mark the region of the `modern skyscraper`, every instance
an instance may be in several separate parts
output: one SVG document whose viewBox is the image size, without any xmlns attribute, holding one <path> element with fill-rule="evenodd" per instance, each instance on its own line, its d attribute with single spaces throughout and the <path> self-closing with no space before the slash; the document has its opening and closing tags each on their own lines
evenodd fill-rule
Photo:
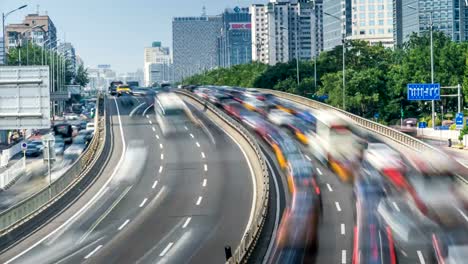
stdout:
<svg viewBox="0 0 468 264">
<path fill-rule="evenodd" d="M 10 24 L 6 26 L 6 48 L 14 47 L 18 45 L 19 41 L 27 40 L 39 45 L 43 45 L 46 41 L 46 47 L 55 48 L 57 44 L 56 42 L 57 38 L 57 31 L 55 26 L 53 22 L 48 15 L 30 14 L 25 17 L 22 24 Z"/>
<path fill-rule="evenodd" d="M 439 31 L 443 32 L 454 41 L 468 41 L 468 12 L 467 1 L 463 0 L 401 0 L 401 31 L 400 38 L 397 42 L 402 43 L 408 40 L 412 33 L 421 33 L 430 31 L 431 19 L 432 16 L 433 29 Z"/>
<path fill-rule="evenodd" d="M 273 0 L 265 5 L 255 4 L 250 7 L 250 12 L 252 16 L 252 43 L 253 47 L 252 58 L 253 60 L 273 65 L 279 62 L 286 62 L 296 58 L 300 60 L 310 60 L 315 53 L 319 53 L 315 50 L 321 47 L 321 29 L 320 20 L 315 19 L 316 13 L 321 14 L 320 9 L 317 13 L 314 7 L 316 1 L 300 0 L 293 0 L 287 1 Z M 319 40 L 312 41 L 313 38 L 320 38 Z"/>
<path fill-rule="evenodd" d="M 324 48 L 323 35 L 323 0 L 315 0 L 314 9 L 314 15 L 312 18 L 312 57 L 317 57 L 323 49 Z"/>
<path fill-rule="evenodd" d="M 235 65 L 249 63 L 252 61 L 251 19 L 248 8 L 241 8 L 237 7 L 233 9 L 226 9 L 222 15 L 223 27 L 222 26 L 218 42 L 218 50 L 219 66 L 224 67 L 229 67 Z"/>
<path fill-rule="evenodd" d="M 177 17 L 173 18 L 172 26 L 173 36 L 173 58 L 176 82 L 184 78 L 213 68 L 218 67 L 218 40 L 221 32 L 222 24 L 222 16 L 203 16 L 199 17 Z"/>
<path fill-rule="evenodd" d="M 375 44 L 380 43 L 387 47 L 394 47 L 394 26 L 393 17 L 394 15 L 393 0 L 382 0 L 378 1 L 372 0 L 361 0 L 359 1 L 354 1 L 352 12 L 352 34 L 351 39 L 368 41 L 371 44 Z"/>
<path fill-rule="evenodd" d="M 146 86 L 149 86 L 156 82 L 160 83 L 168 81 L 172 81 L 172 72 L 169 70 L 172 69 L 172 61 L 169 47 L 162 47 L 161 42 L 153 42 L 151 47 L 146 47 L 144 50 L 144 81 Z"/>
<path fill-rule="evenodd" d="M 349 37 L 352 33 L 352 25 L 351 4 L 351 0 L 324 0 L 323 3 L 323 30 L 324 50 L 328 51 L 334 48 L 334 47 L 342 45 L 343 37 Z M 377 2 L 382 0 L 374 0 Z M 353 1 L 357 2 L 356 0 Z"/>
</svg>

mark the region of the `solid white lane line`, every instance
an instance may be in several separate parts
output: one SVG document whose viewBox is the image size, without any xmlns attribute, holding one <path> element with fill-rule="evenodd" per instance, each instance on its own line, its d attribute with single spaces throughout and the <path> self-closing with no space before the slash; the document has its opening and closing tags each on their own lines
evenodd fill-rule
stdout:
<svg viewBox="0 0 468 264">
<path fill-rule="evenodd" d="M 160 149 L 163 149 L 163 144 L 158 145 L 160 146 Z"/>
<path fill-rule="evenodd" d="M 142 116 L 145 115 L 148 117 L 148 115 L 146 115 L 147 111 L 152 107 L 155 105 L 153 104 L 150 105 L 143 111 Z"/>
<path fill-rule="evenodd" d="M 194 137 L 194 136 L 191 132 L 190 135 L 193 139 Z"/>
<path fill-rule="evenodd" d="M 184 126 L 185 130 L 189 131 L 188 130 L 188 127 L 186 126 Z"/>
<path fill-rule="evenodd" d="M 319 175 L 323 175 L 322 170 L 321 172 L 320 168 L 317 168 L 317 173 L 318 171 Z"/>
<path fill-rule="evenodd" d="M 201 147 L 200 146 L 199 142 L 196 142 L 197 147 Z"/>
<path fill-rule="evenodd" d="M 205 154 L 206 153 L 202 152 L 201 153 L 202 158 L 206 158 Z"/>
<path fill-rule="evenodd" d="M 157 131 L 156 130 L 155 127 L 152 127 L 153 132 Z"/>
<path fill-rule="evenodd" d="M 197 200 L 196 205 L 200 205 L 203 197 L 201 196 L 199 196 Z"/>
<path fill-rule="evenodd" d="M 165 159 L 164 158 L 164 154 L 162 152 L 161 156 L 161 160 Z"/>
<path fill-rule="evenodd" d="M 346 264 L 346 250 L 342 250 L 341 258 L 341 262 L 342 264 Z"/>
<path fill-rule="evenodd" d="M 310 161 L 312 161 L 312 159 L 307 155 L 304 156 Z"/>
<path fill-rule="evenodd" d="M 419 250 L 418 249 L 417 253 L 419 260 L 421 264 L 425 264 L 424 256 L 423 255 L 421 251 Z"/>
<path fill-rule="evenodd" d="M 328 184 L 326 184 L 328 189 L 329 189 L 330 192 L 333 192 L 333 190 L 330 184 L 326 183 Z"/>
<path fill-rule="evenodd" d="M 400 208 L 398 206 L 396 202 L 393 202 L 393 205 L 398 212 L 400 212 Z"/>
<path fill-rule="evenodd" d="M 182 227 L 182 228 L 186 228 L 190 222 L 191 221 L 191 217 L 188 217 L 185 222 L 183 226 Z"/>
<path fill-rule="evenodd" d="M 130 220 L 128 219 L 120 226 L 119 226 L 118 230 L 120 231 L 121 230 L 128 224 Z"/>
<path fill-rule="evenodd" d="M 32 250 L 58 232 L 63 232 L 69 226 L 75 222 L 80 215 L 81 215 L 87 210 L 100 198 L 109 190 L 108 186 L 115 176 L 124 162 L 125 155 L 126 149 L 126 144 L 122 122 L 120 112 L 117 101 L 114 97 L 114 102 L 117 112 L 117 116 L 121 138 L 123 148 L 118 164 L 114 169 L 111 176 L 107 180 L 98 192 L 82 207 L 74 214 L 64 223 L 54 230 L 29 247 L 5 262 L 5 264 L 11 263 L 25 254 Z"/>
<path fill-rule="evenodd" d="M 140 208 L 144 206 L 146 203 L 148 199 L 146 198 L 144 198 L 144 199 L 139 206 Z"/>
<path fill-rule="evenodd" d="M 171 242 L 164 248 L 164 249 L 160 254 L 159 256 L 162 257 L 168 252 L 173 245 L 175 243 Z"/>
<path fill-rule="evenodd" d="M 159 135 L 156 134 L 155 137 L 158 139 L 160 139 Z"/>
<path fill-rule="evenodd" d="M 208 169 L 207 164 L 204 164 L 204 171 L 206 172 Z"/>
<path fill-rule="evenodd" d="M 336 208 L 338 212 L 341 212 L 341 208 L 339 202 L 335 202 Z"/>
<path fill-rule="evenodd" d="M 152 189 L 155 189 L 158 183 L 157 179 L 153 184 L 152 187 Z"/>
<path fill-rule="evenodd" d="M 142 107 L 142 106 L 146 104 L 144 103 L 142 103 L 136 107 L 130 112 L 129 116 L 132 117 L 138 109 Z"/>
<path fill-rule="evenodd" d="M 343 222 L 341 225 L 341 235 L 345 235 L 345 225 Z"/>
<path fill-rule="evenodd" d="M 89 258 L 94 254 L 101 248 L 104 246 L 102 245 L 97 246 L 93 251 L 92 251 L 87 255 L 83 258 L 85 259 L 88 259 Z"/>
<path fill-rule="evenodd" d="M 207 179 L 204 179 L 202 185 L 204 187 L 206 187 L 207 183 Z"/>
<path fill-rule="evenodd" d="M 159 173 L 162 173 L 163 169 L 163 166 L 160 166 L 159 171 Z"/>
<path fill-rule="evenodd" d="M 152 124 L 152 122 L 153 121 L 149 120 L 149 124 Z"/>
<path fill-rule="evenodd" d="M 468 217 L 463 211 L 458 208 L 457 209 L 457 210 L 468 223 Z"/>
</svg>

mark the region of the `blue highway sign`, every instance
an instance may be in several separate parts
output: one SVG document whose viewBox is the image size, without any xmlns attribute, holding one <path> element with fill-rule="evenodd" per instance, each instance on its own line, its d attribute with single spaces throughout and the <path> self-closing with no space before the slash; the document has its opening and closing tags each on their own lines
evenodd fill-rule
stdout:
<svg viewBox="0 0 468 264">
<path fill-rule="evenodd" d="M 407 87 L 407 99 L 410 100 L 440 100 L 440 84 L 408 84 Z"/>
</svg>

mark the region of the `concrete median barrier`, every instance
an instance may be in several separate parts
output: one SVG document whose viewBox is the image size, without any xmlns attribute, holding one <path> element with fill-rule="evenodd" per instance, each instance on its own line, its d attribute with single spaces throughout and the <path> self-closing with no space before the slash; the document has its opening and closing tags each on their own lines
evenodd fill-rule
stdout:
<svg viewBox="0 0 468 264">
<path fill-rule="evenodd" d="M 106 98 L 99 96 L 97 106 L 95 121 L 95 134 L 87 149 L 81 155 L 68 169 L 61 177 L 52 182 L 51 186 L 46 186 L 38 192 L 8 209 L 0 213 L 0 248 L 4 248 L 25 236 L 30 232 L 36 229 L 73 201 L 92 180 L 89 176 L 91 170 L 95 169 L 104 163 L 109 148 L 107 140 L 109 131 L 104 103 Z"/>
</svg>

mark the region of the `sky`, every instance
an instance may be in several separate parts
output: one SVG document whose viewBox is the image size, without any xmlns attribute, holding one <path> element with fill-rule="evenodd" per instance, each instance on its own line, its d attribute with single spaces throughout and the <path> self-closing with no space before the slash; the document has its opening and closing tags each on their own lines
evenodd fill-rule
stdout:
<svg viewBox="0 0 468 264">
<path fill-rule="evenodd" d="M 59 39 L 72 43 L 87 67 L 94 67 L 99 64 L 109 64 L 119 73 L 134 72 L 139 68 L 143 68 L 143 57 L 144 47 L 151 46 L 152 41 L 162 41 L 164 46 L 172 47 L 172 18 L 176 16 L 198 16 L 202 14 L 202 7 L 206 6 L 207 15 L 220 14 L 226 8 L 232 8 L 236 6 L 246 7 L 253 3 L 264 3 L 268 0 L 134 0 L 0 0 L 0 12 L 7 12 L 25 4 L 29 6 L 14 13 L 7 18 L 6 24 L 13 23 L 21 23 L 24 16 L 30 13 L 36 13 L 38 9 L 41 14 L 47 12 L 57 28 Z"/>
</svg>

